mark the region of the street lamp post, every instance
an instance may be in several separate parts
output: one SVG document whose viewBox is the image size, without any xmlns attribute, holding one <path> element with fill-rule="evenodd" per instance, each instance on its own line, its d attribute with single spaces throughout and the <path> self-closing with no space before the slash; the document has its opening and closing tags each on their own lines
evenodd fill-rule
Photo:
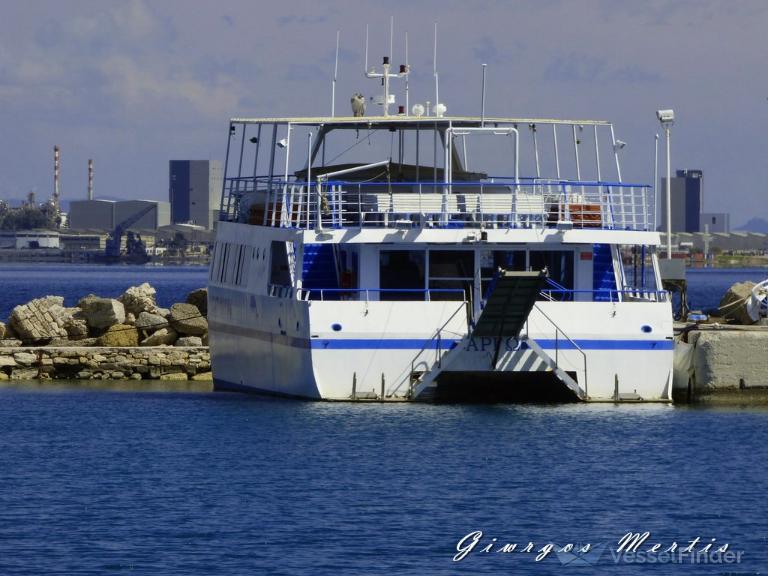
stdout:
<svg viewBox="0 0 768 576">
<path fill-rule="evenodd" d="M 674 111 L 670 109 L 657 110 L 657 117 L 665 131 L 666 145 L 666 214 L 667 242 L 667 260 L 672 259 L 672 241 L 671 218 L 671 173 L 670 150 L 670 131 L 671 127 L 674 123 Z"/>
<path fill-rule="evenodd" d="M 654 229 L 656 229 L 657 223 L 656 219 L 659 213 L 658 188 L 658 149 L 659 133 L 655 134 L 654 147 L 654 184 L 653 188 L 654 200 Z"/>
</svg>

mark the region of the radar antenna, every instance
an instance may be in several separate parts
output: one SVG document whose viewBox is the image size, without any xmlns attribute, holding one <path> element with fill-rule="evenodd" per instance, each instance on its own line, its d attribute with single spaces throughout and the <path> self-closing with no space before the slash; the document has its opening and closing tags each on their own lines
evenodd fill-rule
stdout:
<svg viewBox="0 0 768 576">
<path fill-rule="evenodd" d="M 393 78 L 407 78 L 410 72 L 410 67 L 406 64 L 401 64 L 397 72 L 391 72 L 391 60 L 393 37 L 394 23 L 394 19 L 391 17 L 390 38 L 390 55 L 382 57 L 382 67 L 380 72 L 373 66 L 368 69 L 368 26 L 366 26 L 365 69 L 365 76 L 370 79 L 380 79 L 384 90 L 384 93 L 373 98 L 374 102 L 382 106 L 383 110 L 383 116 L 387 117 L 390 115 L 389 110 L 389 106 L 395 103 L 395 96 L 390 90 L 390 80 Z M 405 107 L 401 106 L 399 110 L 399 114 L 405 114 Z"/>
</svg>

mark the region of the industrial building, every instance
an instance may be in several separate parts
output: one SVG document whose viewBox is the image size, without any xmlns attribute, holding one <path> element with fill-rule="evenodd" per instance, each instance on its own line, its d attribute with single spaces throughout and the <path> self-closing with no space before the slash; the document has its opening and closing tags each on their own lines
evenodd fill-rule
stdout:
<svg viewBox="0 0 768 576">
<path fill-rule="evenodd" d="M 699 231 L 704 232 L 708 230 L 711 233 L 730 233 L 730 215 L 727 213 L 702 213 L 700 216 L 700 226 Z"/>
<path fill-rule="evenodd" d="M 60 236 L 58 231 L 48 230 L 20 230 L 18 231 L 6 231 L 0 232 L 0 248 L 5 249 L 25 250 L 28 249 L 60 249 Z"/>
<path fill-rule="evenodd" d="M 136 200 L 116 201 L 95 199 L 97 200 L 77 200 L 71 202 L 68 218 L 70 230 L 96 230 L 111 231 L 119 224 L 150 205 L 155 207 L 128 228 L 132 230 L 153 231 L 170 223 L 170 204 L 167 202 L 151 200 Z"/>
<path fill-rule="evenodd" d="M 218 219 L 222 181 L 222 166 L 220 161 L 214 160 L 171 160 L 169 164 L 169 197 L 171 208 L 171 223 L 176 224 L 184 224 L 189 223 L 201 226 L 210 230 Z"/>
<path fill-rule="evenodd" d="M 701 212 L 703 204 L 703 174 L 701 170 L 676 170 L 676 176 L 671 178 L 670 186 L 671 206 L 671 226 L 672 232 L 683 232 L 692 233 L 701 231 Z M 662 177 L 660 196 L 661 212 L 661 229 L 666 230 L 667 214 L 667 203 L 666 199 L 667 179 Z"/>
<path fill-rule="evenodd" d="M 120 201 L 115 203 L 114 221 L 116 226 L 151 205 L 155 207 L 129 227 L 130 230 L 155 230 L 170 223 L 170 206 L 169 202 L 144 200 L 129 200 L 125 201 Z"/>
<path fill-rule="evenodd" d="M 62 232 L 60 235 L 60 246 L 62 250 L 82 253 L 90 251 L 103 251 L 105 246 L 108 235 L 106 232 L 98 233 L 92 233 Z"/>
<path fill-rule="evenodd" d="M 708 250 L 716 249 L 726 251 L 768 253 L 768 234 L 751 232 L 712 233 L 708 234 L 696 232 L 698 233 L 678 233 L 673 235 L 673 243 L 682 246 L 688 244 L 692 249 L 701 251 L 705 249 L 705 243 Z"/>
<path fill-rule="evenodd" d="M 69 209 L 68 216 L 69 229 L 74 230 L 110 230 L 114 228 L 114 206 L 116 202 L 111 200 L 71 200 Z"/>
</svg>

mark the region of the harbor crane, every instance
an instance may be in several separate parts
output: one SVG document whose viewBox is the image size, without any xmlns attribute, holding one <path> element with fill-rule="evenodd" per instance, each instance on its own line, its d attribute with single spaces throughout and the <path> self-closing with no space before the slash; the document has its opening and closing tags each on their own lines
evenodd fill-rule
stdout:
<svg viewBox="0 0 768 576">
<path fill-rule="evenodd" d="M 105 261 L 116 262 L 121 259 L 121 244 L 123 234 L 127 232 L 125 258 L 129 260 L 143 263 L 150 260 L 146 253 L 146 246 L 138 234 L 134 235 L 134 233 L 127 230 L 152 210 L 157 208 L 155 205 L 148 205 L 121 222 L 114 228 L 106 242 L 104 257 Z"/>
</svg>

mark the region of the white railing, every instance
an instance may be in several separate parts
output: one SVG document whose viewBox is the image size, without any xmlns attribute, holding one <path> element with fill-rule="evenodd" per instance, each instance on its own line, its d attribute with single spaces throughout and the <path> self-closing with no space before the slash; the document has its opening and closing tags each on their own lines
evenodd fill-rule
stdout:
<svg viewBox="0 0 768 576">
<path fill-rule="evenodd" d="M 292 228 L 398 227 L 497 228 L 540 228 L 561 226 L 585 228 L 651 231 L 656 229 L 654 197 L 648 186 L 617 183 L 528 180 L 516 183 L 507 179 L 493 179 L 481 182 L 427 183 L 348 182 L 334 181 L 323 183 L 289 182 L 255 183 L 251 180 L 246 191 L 241 187 L 236 198 L 230 198 L 222 203 L 226 218 L 258 224 Z M 237 188 L 234 184 L 228 187 L 233 191 Z"/>
</svg>

